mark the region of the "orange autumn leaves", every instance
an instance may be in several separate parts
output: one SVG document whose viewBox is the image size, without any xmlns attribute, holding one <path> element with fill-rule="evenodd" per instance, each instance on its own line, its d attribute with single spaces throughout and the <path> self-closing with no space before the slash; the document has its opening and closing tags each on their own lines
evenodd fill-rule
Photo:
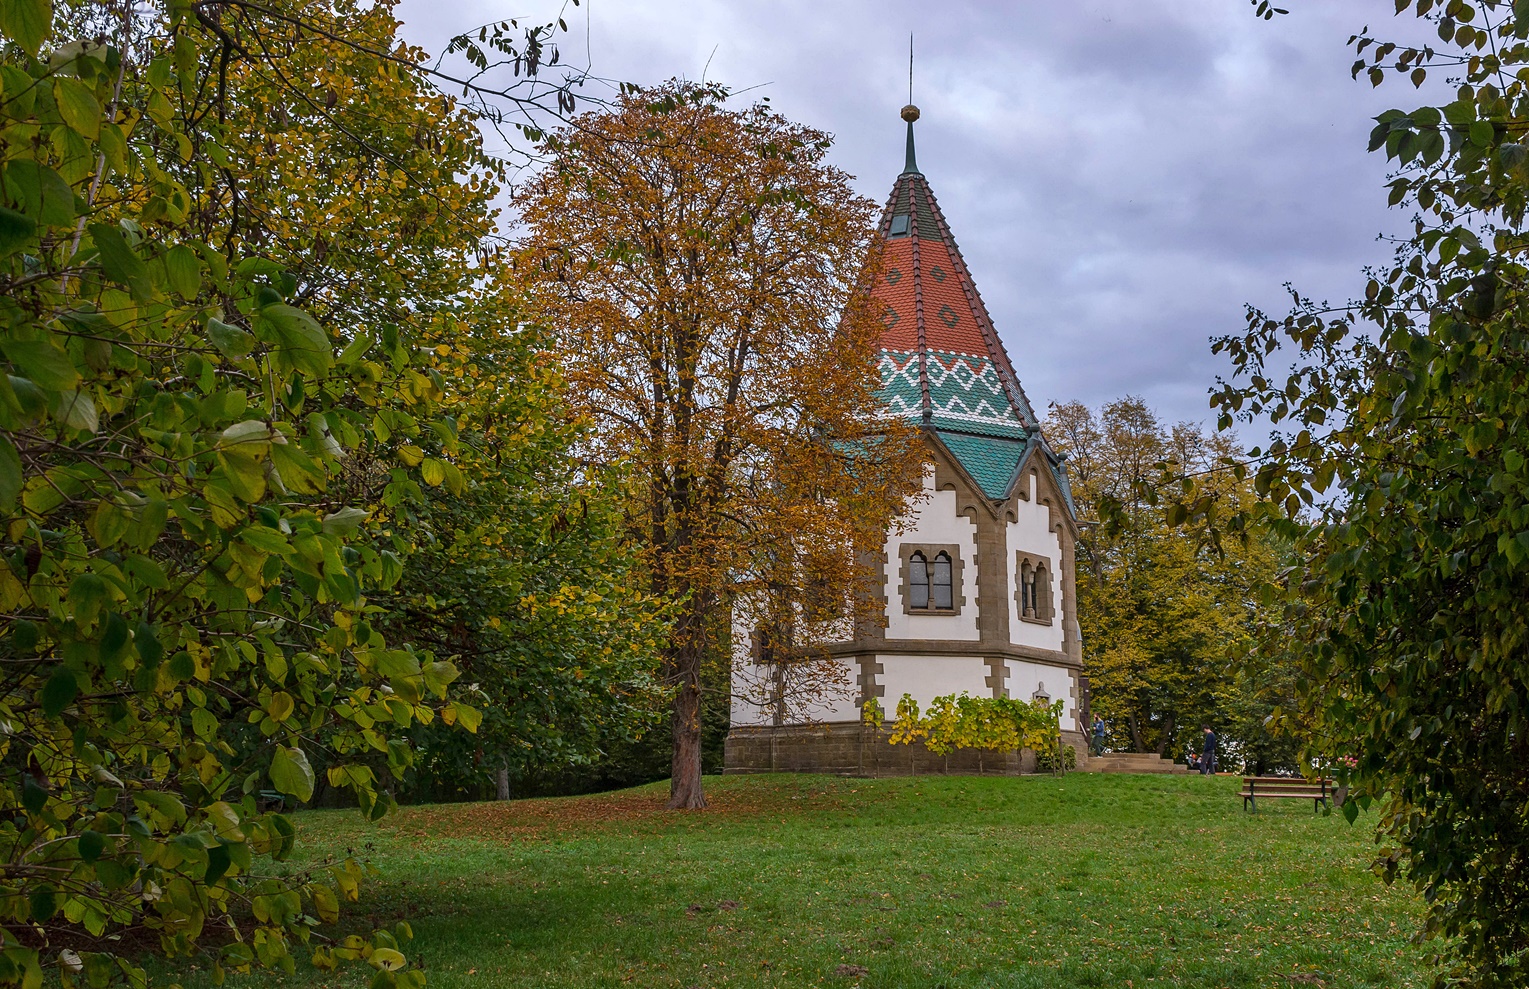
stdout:
<svg viewBox="0 0 1529 989">
<path fill-rule="evenodd" d="M 874 259 L 873 204 L 852 191 L 845 173 L 827 164 L 828 135 L 786 120 L 763 105 L 730 111 L 719 88 L 674 83 L 623 96 L 610 111 L 586 115 L 547 145 L 550 161 L 517 198 L 528 233 L 514 262 L 530 285 L 530 315 L 556 333 L 574 405 L 595 424 L 585 453 L 597 462 L 631 461 L 637 477 L 630 531 L 642 543 L 649 589 L 684 604 L 667 652 L 667 677 L 676 691 L 676 801 L 699 806 L 699 749 L 686 755 L 685 725 L 698 722 L 700 658 L 726 628 L 731 604 L 752 604 L 760 624 L 794 626 L 811 589 L 828 587 L 841 603 L 868 578 L 862 559 L 880 548 L 884 533 L 917 487 L 921 452 L 906 425 L 889 420 L 876 396 L 880 314 L 865 290 L 867 257 Z"/>
</svg>

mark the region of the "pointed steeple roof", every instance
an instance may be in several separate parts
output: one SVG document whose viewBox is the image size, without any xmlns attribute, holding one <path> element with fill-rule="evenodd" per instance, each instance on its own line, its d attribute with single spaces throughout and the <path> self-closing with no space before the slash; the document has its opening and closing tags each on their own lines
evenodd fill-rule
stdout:
<svg viewBox="0 0 1529 989">
<path fill-rule="evenodd" d="M 910 105 L 901 112 L 908 125 L 906 169 L 896 180 L 879 228 L 884 241 L 884 269 L 872 295 L 887 304 L 881 350 L 882 395 L 894 412 L 915 419 L 938 438 L 991 499 L 1006 498 L 1032 443 L 1040 443 L 1038 423 L 931 189 L 915 162 L 913 124 L 920 112 Z"/>
</svg>

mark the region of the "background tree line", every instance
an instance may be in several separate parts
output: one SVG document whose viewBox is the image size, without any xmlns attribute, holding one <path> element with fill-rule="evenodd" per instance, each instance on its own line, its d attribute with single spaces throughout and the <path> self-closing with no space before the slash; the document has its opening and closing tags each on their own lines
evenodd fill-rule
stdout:
<svg viewBox="0 0 1529 989">
<path fill-rule="evenodd" d="M 1300 740 L 1289 732 L 1276 732 L 1269 719 L 1276 709 L 1292 707 L 1297 683 L 1289 665 L 1256 649 L 1253 640 L 1267 614 L 1262 594 L 1281 564 L 1281 547 L 1267 530 L 1256 528 L 1222 539 L 1215 530 L 1187 531 L 1171 519 L 1157 490 L 1165 478 L 1193 477 L 1205 511 L 1223 516 L 1246 510 L 1256 498 L 1251 481 L 1235 477 L 1229 467 L 1245 457 L 1233 436 L 1207 433 L 1195 424 L 1164 425 L 1142 399 L 1128 396 L 1094 411 L 1077 402 L 1051 406 L 1045 426 L 1048 440 L 1064 454 L 1077 514 L 1086 524 L 1077 557 L 1078 610 L 1087 660 L 1092 716 L 1104 720 L 1110 748 L 1182 758 L 1186 751 L 1200 752 L 1203 724 L 1217 729 L 1225 762 L 1261 772 L 1296 770 Z"/>
</svg>

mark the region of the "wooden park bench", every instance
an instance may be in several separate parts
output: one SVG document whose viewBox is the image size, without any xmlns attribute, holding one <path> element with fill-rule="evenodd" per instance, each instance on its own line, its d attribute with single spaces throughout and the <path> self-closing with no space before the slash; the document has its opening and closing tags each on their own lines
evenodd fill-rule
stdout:
<svg viewBox="0 0 1529 989">
<path fill-rule="evenodd" d="M 1241 795 L 1245 810 L 1257 811 L 1257 798 L 1284 798 L 1311 799 L 1314 803 L 1314 811 L 1320 807 L 1328 804 L 1333 794 L 1332 780 L 1326 779 L 1311 780 L 1299 777 L 1243 777 Z"/>
</svg>

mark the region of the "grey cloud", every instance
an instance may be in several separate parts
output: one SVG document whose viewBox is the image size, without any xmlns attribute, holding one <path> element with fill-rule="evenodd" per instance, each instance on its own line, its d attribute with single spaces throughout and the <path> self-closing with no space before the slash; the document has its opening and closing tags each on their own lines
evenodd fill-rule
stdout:
<svg viewBox="0 0 1529 989">
<path fill-rule="evenodd" d="M 1408 217 L 1384 209 L 1385 161 L 1364 152 L 1371 116 L 1392 105 L 1414 105 L 1429 99 L 1391 82 L 1377 92 L 1349 78 L 1348 36 L 1367 23 L 1412 39 L 1428 37 L 1421 25 L 1392 17 L 1388 0 L 1289 0 L 1291 15 L 1262 23 L 1243 0 L 1107 0 L 1046 4 L 970 0 L 935 6 L 910 0 L 691 0 L 599 0 L 585 5 L 596 74 L 639 82 L 703 75 L 769 98 L 780 112 L 836 134 L 835 162 L 854 175 L 863 193 L 882 202 L 902 164 L 903 129 L 896 113 L 907 97 L 907 31 L 918 31 L 919 156 L 1032 400 L 1104 402 L 1128 392 L 1145 395 L 1167 419 L 1207 420 L 1206 391 L 1225 366 L 1209 352 L 1208 338 L 1239 329 L 1246 302 L 1283 311 L 1286 280 L 1318 298 L 1346 299 L 1362 285 L 1360 269 L 1389 255 L 1375 234 L 1403 229 Z M 444 6 L 436 0 L 405 0 L 399 9 L 409 39 L 436 51 L 455 31 L 528 10 L 486 0 Z M 564 52 L 582 59 L 584 24 L 578 22 Z"/>
</svg>

